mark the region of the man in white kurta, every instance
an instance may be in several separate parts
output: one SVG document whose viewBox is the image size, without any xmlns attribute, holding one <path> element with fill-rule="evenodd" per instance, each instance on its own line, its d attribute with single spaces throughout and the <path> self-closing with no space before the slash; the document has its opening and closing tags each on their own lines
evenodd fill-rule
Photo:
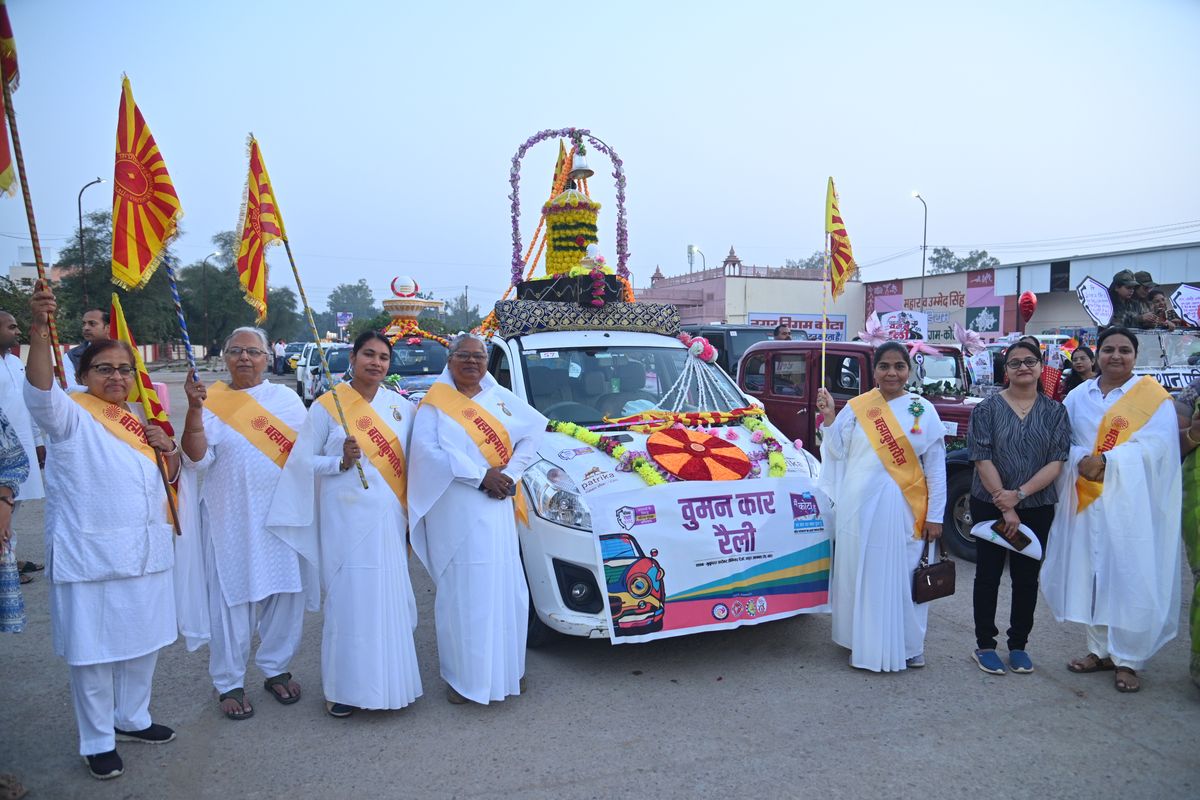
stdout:
<svg viewBox="0 0 1200 800">
<path fill-rule="evenodd" d="M 831 590 L 833 640 L 851 651 L 851 666 L 878 672 L 904 670 L 909 659 L 923 657 L 929 605 L 912 602 L 912 575 L 925 549 L 925 542 L 914 538 L 914 514 L 899 486 L 890 475 L 848 404 L 824 432 L 821 448 L 823 464 L 819 483 L 832 498 L 837 512 Z M 917 396 L 905 394 L 887 403 L 918 457 L 925 475 L 928 493 L 927 522 L 942 524 L 946 501 L 945 430 L 933 406 L 923 399 L 918 400 L 924 407 L 917 434 L 912 432 L 914 417 L 909 407 Z M 929 546 L 932 560 L 936 545 Z"/>
<path fill-rule="evenodd" d="M 435 612 L 441 675 L 462 698 L 483 704 L 521 693 L 520 682 L 524 674 L 529 595 L 520 556 L 512 499 L 495 500 L 478 489 L 490 465 L 463 427 L 426 402 L 416 415 L 410 459 L 413 466 L 409 486 L 409 517 L 418 521 L 413 530 L 413 547 L 437 585 Z M 501 471 L 518 484 L 526 468 L 537 458 L 537 449 L 547 422 L 541 414 L 485 374 L 480 383 L 482 391 L 471 399 L 503 424 L 513 445 L 511 458 Z M 449 372 L 445 370 L 437 381 L 455 387 Z"/>
<path fill-rule="evenodd" d="M 300 645 L 306 603 L 304 573 L 298 552 L 267 529 L 266 518 L 282 469 L 258 447 L 208 408 L 203 408 L 202 421 L 207 447 L 199 461 L 188 457 L 187 433 L 195 424 L 192 408 L 185 427 L 183 506 L 188 528 L 198 525 L 197 534 L 188 539 L 189 529 L 180 545 L 177 585 L 179 590 L 180 630 L 192 650 L 208 642 L 210 678 L 220 696 L 243 688 L 254 634 L 261 638 L 254 661 L 267 679 L 287 674 Z M 295 431 L 303 424 L 307 412 L 297 395 L 287 386 L 263 381 L 242 390 L 268 412 Z M 268 688 L 280 701 L 292 699 L 293 690 L 285 686 Z M 198 483 L 198 502 L 192 501 Z"/>
<path fill-rule="evenodd" d="M 0 311 L 0 404 L 17 434 L 29 460 L 30 468 L 28 477 L 19 488 L 18 504 L 45 497 L 42 472 L 39 465 L 43 462 L 45 449 L 41 431 L 34 422 L 26 406 L 23 392 L 26 381 L 24 363 L 10 351 L 16 344 L 20 332 L 13 317 L 7 312 Z"/>
<path fill-rule="evenodd" d="M 269 527 L 320 568 L 324 618 L 321 661 L 324 694 L 332 714 L 344 716 L 356 709 L 400 709 L 423 694 L 414 640 L 418 614 L 408 569 L 406 508 L 377 467 L 366 454 L 360 461 L 369 487 L 364 490 L 356 468 L 341 469 L 346 432 L 321 400 L 311 407 L 268 514 Z M 401 447 L 407 450 L 415 409 L 409 400 L 386 386 L 380 386 L 370 404 L 377 417 L 393 431 Z M 370 432 L 355 426 L 355 438 L 365 453 L 372 447 Z M 336 389 L 347 407 L 352 387 L 344 382 Z"/>
<path fill-rule="evenodd" d="M 1089 652 L 1135 672 L 1177 632 L 1180 609 L 1180 511 L 1182 498 L 1178 424 L 1173 404 L 1167 396 L 1150 419 L 1125 442 L 1106 452 L 1102 494 L 1080 513 L 1075 484 L 1080 460 L 1092 454 L 1100 424 L 1107 411 L 1141 379 L 1136 375 L 1104 396 L 1095 378 L 1068 394 L 1065 402 L 1072 429 L 1070 457 L 1059 479 L 1059 501 L 1041 573 L 1041 589 L 1056 619 L 1085 623 Z"/>
<path fill-rule="evenodd" d="M 109 433 L 96 419 L 55 384 L 46 392 L 27 384 L 23 388 L 28 409 L 48 440 L 46 478 L 46 557 L 54 650 L 70 665 L 71 685 L 83 756 L 112 752 L 119 732 L 143 731 L 151 726 L 149 703 L 157 652 L 177 639 L 172 573 L 174 536 L 165 507 L 166 495 L 155 463 Z M 97 490 L 97 476 L 104 476 L 102 490 Z"/>
</svg>

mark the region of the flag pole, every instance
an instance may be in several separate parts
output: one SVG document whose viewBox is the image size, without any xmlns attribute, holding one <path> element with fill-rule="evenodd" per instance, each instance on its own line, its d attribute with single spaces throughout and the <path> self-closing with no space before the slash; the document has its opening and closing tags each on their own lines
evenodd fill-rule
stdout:
<svg viewBox="0 0 1200 800">
<path fill-rule="evenodd" d="M 828 233 L 824 234 L 825 249 L 824 276 L 822 282 L 822 331 L 821 354 L 821 388 L 826 388 L 826 347 L 828 326 L 827 325 L 827 298 L 829 290 L 830 274 L 830 256 L 828 240 Z"/>
<path fill-rule="evenodd" d="M 292 253 L 289 240 L 285 237 L 281 237 L 284 244 L 304 308 L 320 361 L 323 374 L 329 383 L 340 423 L 348 437 L 352 435 L 349 429 L 339 397 L 335 389 L 319 334 L 316 326 L 311 307 L 307 299 L 297 266 Z M 364 490 L 369 488 L 361 463 L 357 459 L 355 463 Z"/>
<path fill-rule="evenodd" d="M 7 75 L 0 75 L 0 81 L 3 85 L 3 95 L 6 115 L 11 133 L 12 144 L 24 202 L 38 277 L 42 284 L 48 287 L 50 285 L 43 260 L 32 203 L 18 131 L 16 117 L 12 102 L 12 92 Z M 53 369 L 61 388 L 66 389 L 66 383 L 56 324 L 53 314 L 47 318 L 53 356 Z M 83 255 L 82 250 L 80 254 L 81 269 L 87 269 L 83 264 Z"/>
<path fill-rule="evenodd" d="M 165 266 L 173 302 L 181 330 L 182 339 L 185 347 L 186 360 L 195 380 L 199 380 L 196 370 L 196 364 L 189 333 L 183 311 L 177 284 L 177 277 L 174 269 L 168 261 L 164 259 L 163 265 Z"/>
</svg>

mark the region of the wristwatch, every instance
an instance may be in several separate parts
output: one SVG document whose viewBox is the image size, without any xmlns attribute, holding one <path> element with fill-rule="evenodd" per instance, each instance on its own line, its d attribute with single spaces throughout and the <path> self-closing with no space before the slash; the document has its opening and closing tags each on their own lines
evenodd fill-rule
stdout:
<svg viewBox="0 0 1200 800">
<path fill-rule="evenodd" d="M 1018 487 L 1016 490 L 1015 490 L 1019 501 L 1026 499 L 1027 495 L 1023 490 Z"/>
</svg>

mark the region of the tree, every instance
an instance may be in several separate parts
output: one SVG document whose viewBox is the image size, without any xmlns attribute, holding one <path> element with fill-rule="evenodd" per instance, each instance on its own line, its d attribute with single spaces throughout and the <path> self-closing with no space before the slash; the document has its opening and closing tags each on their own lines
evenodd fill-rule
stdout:
<svg viewBox="0 0 1200 800">
<path fill-rule="evenodd" d="M 77 231 L 70 244 L 60 251 L 58 265 L 63 271 L 62 278 L 54 288 L 60 306 L 56 320 L 63 343 L 77 341 L 83 312 L 91 308 L 109 309 L 113 292 L 119 295 L 126 318 L 135 337 L 140 344 L 148 344 L 180 341 L 181 335 L 164 263 L 160 265 L 148 283 L 141 289 L 129 293 L 111 283 L 112 232 L 110 211 L 91 212 L 86 216 L 83 231 L 85 259 L 80 257 Z M 177 267 L 178 261 L 168 247 L 163 261 Z"/>
<path fill-rule="evenodd" d="M 470 306 L 468 293 L 464 292 L 447 304 L 445 323 L 446 329 L 451 332 L 468 331 L 479 325 L 481 321 L 478 305 Z"/>
<path fill-rule="evenodd" d="M 333 314 L 340 312 L 351 312 L 355 319 L 361 318 L 372 318 L 381 313 L 370 287 L 365 279 L 359 279 L 355 284 L 340 284 L 330 294 L 327 305 L 328 311 Z"/>
<path fill-rule="evenodd" d="M 826 267 L 826 256 L 823 250 L 817 250 L 805 259 L 785 259 L 785 268 L 804 269 L 823 271 Z M 857 263 L 854 268 L 851 272 L 847 279 L 855 279 L 858 275 Z"/>
<path fill-rule="evenodd" d="M 359 335 L 367 330 L 383 331 L 391 324 L 392 318 L 390 314 L 382 312 L 372 317 L 356 317 L 348 328 L 347 335 L 349 339 L 353 341 Z"/>
<path fill-rule="evenodd" d="M 33 287 L 14 282 L 6 277 L 0 277 L 0 309 L 9 313 L 14 317 L 27 343 L 31 320 L 30 301 Z"/>
<path fill-rule="evenodd" d="M 928 260 L 929 274 L 939 274 L 998 267 L 1000 263 L 998 259 L 989 255 L 985 250 L 972 250 L 966 257 L 958 258 L 951 249 L 943 247 L 935 247 Z"/>
</svg>

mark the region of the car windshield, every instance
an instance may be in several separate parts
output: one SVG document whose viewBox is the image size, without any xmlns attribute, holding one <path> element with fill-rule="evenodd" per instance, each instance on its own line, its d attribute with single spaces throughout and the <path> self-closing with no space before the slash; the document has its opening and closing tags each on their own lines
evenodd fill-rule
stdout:
<svg viewBox="0 0 1200 800">
<path fill-rule="evenodd" d="M 949 354 L 934 355 L 922 353 L 918 353 L 914 358 L 914 366 L 913 375 L 909 382 L 915 383 L 919 375 L 923 380 L 923 384 L 927 387 L 938 384 L 945 388 L 947 383 L 953 392 L 964 393 L 967 388 L 964 377 L 961 372 L 958 358 Z"/>
<path fill-rule="evenodd" d="M 602 558 L 605 560 L 633 558 L 637 558 L 638 554 L 628 540 L 623 537 L 617 537 L 611 538 L 603 537 L 601 541 L 602 547 Z"/>
<path fill-rule="evenodd" d="M 613 346 L 531 351 L 524 352 L 523 360 L 528 396 L 535 408 L 551 419 L 587 425 L 601 423 L 605 417 L 620 417 L 658 408 L 660 403 L 682 374 L 687 358 L 687 351 L 681 347 L 629 347 Z M 701 408 L 694 386 L 685 394 L 679 412 L 726 411 L 745 405 L 744 399 L 727 375 L 716 367 L 706 367 L 707 372 L 720 388 Z M 669 402 L 674 405 L 675 393 Z"/>
<path fill-rule="evenodd" d="M 729 331 L 730 356 L 729 361 L 731 365 L 736 365 L 747 350 L 752 344 L 770 339 L 773 334 L 772 330 L 764 328 L 760 330 L 733 330 Z"/>
<path fill-rule="evenodd" d="M 418 344 L 411 345 L 397 342 L 393 350 L 388 374 L 406 376 L 433 374 L 440 374 L 446 366 L 447 351 L 444 345 L 430 340 L 423 340 Z"/>
<path fill-rule="evenodd" d="M 1136 366 L 1154 368 L 1196 366 L 1200 361 L 1200 334 L 1194 331 L 1176 332 L 1137 333 L 1138 343 Z"/>
<path fill-rule="evenodd" d="M 291 355 L 297 354 L 303 350 L 305 343 L 290 343 L 286 345 L 285 350 L 286 354 Z"/>
<path fill-rule="evenodd" d="M 351 349 L 346 347 L 326 351 L 326 358 L 330 372 L 335 374 L 344 372 L 348 369 Z"/>
</svg>

